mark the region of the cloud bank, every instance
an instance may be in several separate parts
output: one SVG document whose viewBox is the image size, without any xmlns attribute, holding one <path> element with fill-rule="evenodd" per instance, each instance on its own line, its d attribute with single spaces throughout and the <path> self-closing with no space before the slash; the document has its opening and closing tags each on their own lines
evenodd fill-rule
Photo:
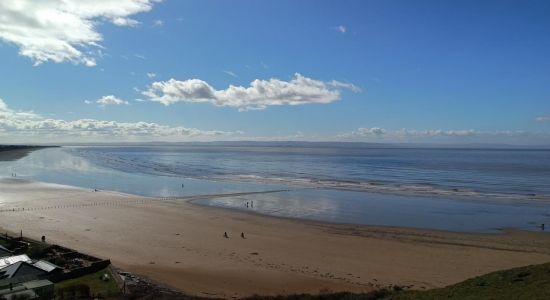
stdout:
<svg viewBox="0 0 550 300">
<path fill-rule="evenodd" d="M 337 135 L 338 140 L 355 141 L 380 142 L 423 142 L 476 143 L 482 143 L 539 144 L 550 144 L 550 133 L 544 132 L 532 132 L 517 130 L 486 131 L 469 129 L 465 130 L 448 130 L 434 129 L 426 130 L 406 129 L 406 128 L 394 130 L 386 129 L 378 127 L 372 127 L 370 128 L 359 128 L 354 131 Z"/>
<path fill-rule="evenodd" d="M 152 140 L 183 141 L 189 138 L 209 140 L 209 138 L 238 135 L 242 132 L 229 132 L 213 130 L 202 130 L 177 126 L 176 127 L 146 122 L 121 122 L 92 119 L 65 120 L 59 119 L 45 118 L 33 112 L 20 112 L 10 109 L 4 101 L 0 98 L 0 138 L 4 140 L 8 139 L 22 141 L 31 141 L 36 142 L 35 138 L 39 137 L 42 141 L 109 141 L 113 142 L 131 140 L 141 140 L 145 141 Z"/>
<path fill-rule="evenodd" d="M 535 117 L 535 121 L 543 123 L 546 122 L 550 122 L 550 116 L 540 116 L 536 118 Z"/>
<path fill-rule="evenodd" d="M 101 48 L 102 35 L 97 31 L 97 26 L 103 22 L 109 22 L 118 26 L 135 26 L 139 24 L 138 20 L 131 19 L 130 16 L 151 10 L 154 4 L 161 0 L 97 0 L 93 1 L 71 0 L 42 0 L 38 1 L 26 0 L 1 0 L 0 5 L 0 39 L 13 44 L 19 47 L 19 54 L 29 58 L 37 65 L 50 61 L 58 63 L 67 62 L 89 66 L 96 66 L 96 60 L 93 53 L 89 48 Z"/>
<path fill-rule="evenodd" d="M 291 81 L 285 81 L 277 79 L 261 80 L 257 79 L 251 82 L 249 87 L 237 86 L 230 85 L 227 89 L 217 90 L 205 81 L 198 79 L 192 79 L 181 81 L 173 79 L 155 82 L 143 93 L 149 100 L 161 103 L 167 106 L 179 102 L 208 103 L 218 106 L 236 107 L 240 110 L 261 110 L 270 106 L 316 104 L 324 104 L 333 102 L 340 99 L 342 89 L 349 89 L 355 92 L 360 92 L 359 88 L 352 84 L 337 81 L 325 82 L 309 78 L 297 73 Z"/>
</svg>

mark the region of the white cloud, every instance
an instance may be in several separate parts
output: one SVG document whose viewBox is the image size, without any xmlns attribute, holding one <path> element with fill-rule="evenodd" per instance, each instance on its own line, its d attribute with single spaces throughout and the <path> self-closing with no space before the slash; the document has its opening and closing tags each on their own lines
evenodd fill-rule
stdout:
<svg viewBox="0 0 550 300">
<path fill-rule="evenodd" d="M 213 130 L 202 130 L 177 126 L 170 126 L 146 122 L 122 122 L 87 119 L 68 120 L 45 118 L 32 112 L 18 112 L 10 109 L 4 101 L 0 98 L 0 136 L 3 141 L 8 139 L 15 140 L 24 140 L 37 142 L 37 137 L 49 142 L 62 141 L 85 141 L 108 140 L 116 136 L 117 141 L 128 140 L 167 140 L 178 141 L 190 138 L 199 139 L 206 139 L 224 136 L 240 136 L 243 132 L 229 132 Z"/>
<path fill-rule="evenodd" d="M 351 134 L 358 136 L 381 136 L 385 134 L 386 132 L 386 130 L 378 127 L 374 127 L 370 128 L 359 128 Z"/>
<path fill-rule="evenodd" d="M 151 78 L 151 79 L 156 77 L 158 75 L 155 73 L 148 73 L 150 72 L 146 73 L 147 77 Z"/>
<path fill-rule="evenodd" d="M 536 118 L 535 117 L 535 121 L 543 123 L 544 122 L 550 122 L 550 116 L 540 116 Z"/>
<path fill-rule="evenodd" d="M 144 60 L 147 58 L 143 55 L 139 54 L 134 54 L 135 57 L 140 59 Z"/>
<path fill-rule="evenodd" d="M 164 25 L 164 21 L 159 19 L 160 20 L 155 20 L 153 24 L 153 27 L 159 27 Z"/>
<path fill-rule="evenodd" d="M 117 25 L 118 26 L 124 26 L 135 27 L 140 24 L 140 22 L 136 20 L 127 18 L 116 18 L 112 20 L 113 24 Z"/>
<path fill-rule="evenodd" d="M 142 93 L 152 101 L 168 105 L 181 102 L 210 103 L 217 106 L 224 106 L 235 107 L 241 110 L 265 109 L 269 106 L 313 104 L 312 103 L 322 104 L 329 103 L 339 100 L 342 87 L 358 91 L 354 85 L 340 83 L 335 86 L 334 81 L 329 83 L 309 78 L 296 73 L 294 78 L 290 82 L 277 79 L 261 80 L 257 79 L 251 82 L 250 87 L 236 86 L 230 85 L 227 89 L 217 90 L 203 80 L 197 79 L 192 79 L 181 81 L 173 79 L 166 81 L 154 82 L 148 89 Z"/>
<path fill-rule="evenodd" d="M 105 21 L 110 22 L 118 26 L 136 26 L 139 22 L 129 17 L 138 13 L 149 11 L 158 0 L 108 0 L 92 1 L 70 0 L 42 0 L 38 1 L 26 0 L 1 0 L 0 5 L 0 39 L 16 45 L 19 49 L 19 54 L 29 58 L 37 65 L 50 61 L 58 63 L 67 62 L 89 66 L 96 66 L 96 56 L 94 51 L 89 51 L 90 47 L 101 48 L 102 35 L 97 31 L 98 25 Z"/>
<path fill-rule="evenodd" d="M 129 102 L 118 98 L 113 95 L 106 95 L 108 96 L 104 96 L 99 99 L 95 101 L 96 103 L 103 107 L 108 106 L 128 105 L 129 105 Z"/>
<path fill-rule="evenodd" d="M 347 33 L 347 28 L 343 25 L 338 25 L 340 26 L 336 26 L 335 29 L 341 33 L 343 34 Z"/>
</svg>

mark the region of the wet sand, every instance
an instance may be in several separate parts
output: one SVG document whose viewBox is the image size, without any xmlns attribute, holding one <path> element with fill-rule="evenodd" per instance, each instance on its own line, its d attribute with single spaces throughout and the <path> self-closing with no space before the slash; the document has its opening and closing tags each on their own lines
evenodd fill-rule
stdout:
<svg viewBox="0 0 550 300">
<path fill-rule="evenodd" d="M 35 238 L 45 235 L 49 242 L 59 244 L 111 260 L 116 267 L 142 275 L 190 294 L 227 298 L 257 294 L 275 294 L 305 292 L 316 293 L 321 290 L 344 291 L 366 291 L 389 285 L 404 285 L 419 289 L 445 286 L 478 275 L 497 270 L 550 261 L 550 234 L 510 231 L 503 234 L 468 234 L 410 229 L 331 224 L 262 216 L 223 209 L 194 205 L 187 199 L 163 201 L 156 199 L 105 191 L 96 192 L 79 188 L 9 179 L 0 180 L 0 218 L 0 228 Z M 260 200 L 263 194 L 254 194 Z M 230 238 L 222 237 L 226 231 Z M 240 237 L 242 231 L 245 235 L 244 239 Z"/>
</svg>

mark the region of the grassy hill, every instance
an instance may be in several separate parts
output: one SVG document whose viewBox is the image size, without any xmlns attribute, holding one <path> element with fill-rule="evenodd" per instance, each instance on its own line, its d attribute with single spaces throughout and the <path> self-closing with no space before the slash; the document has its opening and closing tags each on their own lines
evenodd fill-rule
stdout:
<svg viewBox="0 0 550 300">
<path fill-rule="evenodd" d="M 364 294 L 341 293 L 314 295 L 298 295 L 267 297 L 259 296 L 248 298 L 248 300 L 329 300 L 337 299 L 352 300 L 434 300 L 438 299 L 473 300 L 483 299 L 484 300 L 505 300 L 509 299 L 520 300 L 550 300 L 550 263 L 545 264 L 535 265 L 494 272 L 467 280 L 454 285 L 442 288 L 424 291 L 398 290 L 381 290 Z"/>
<path fill-rule="evenodd" d="M 470 279 L 454 285 L 443 288 L 424 291 L 409 291 L 397 293 L 385 299 L 400 300 L 457 299 L 465 300 L 472 299 L 523 299 L 527 300 L 542 299 L 550 299 L 550 262 L 546 264 L 522 267 L 492 273 Z"/>
</svg>

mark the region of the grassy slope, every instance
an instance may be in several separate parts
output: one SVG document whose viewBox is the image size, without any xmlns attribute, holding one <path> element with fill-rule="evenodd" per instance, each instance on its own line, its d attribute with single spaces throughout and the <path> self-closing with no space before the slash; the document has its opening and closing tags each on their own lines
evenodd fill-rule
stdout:
<svg viewBox="0 0 550 300">
<path fill-rule="evenodd" d="M 113 278 L 113 275 L 110 271 L 108 267 L 106 269 L 87 275 L 77 278 L 63 281 L 55 285 L 56 290 L 67 288 L 72 286 L 85 285 L 89 286 L 92 294 L 96 295 L 100 294 L 104 296 L 112 296 L 120 294 L 120 290 L 117 284 Z M 101 276 L 106 273 L 107 273 L 110 279 L 111 280 L 105 281 L 101 281 Z"/>
<path fill-rule="evenodd" d="M 470 279 L 454 285 L 443 288 L 426 291 L 408 291 L 395 294 L 385 299 L 400 300 L 455 299 L 467 300 L 470 299 L 527 299 L 531 300 L 538 299 L 550 299 L 550 262 L 546 264 L 522 267 L 492 273 Z"/>
<path fill-rule="evenodd" d="M 498 300 L 505 300 L 509 299 L 520 300 L 550 300 L 550 263 L 545 264 L 529 266 L 500 271 L 476 277 L 448 287 L 423 291 L 403 291 L 381 290 L 365 294 L 339 293 L 334 294 L 304 295 L 272 296 L 270 297 L 258 296 L 251 297 L 247 300 L 332 300 L 336 299 L 355 300 L 434 300 L 439 299 L 472 300 Z"/>
</svg>

